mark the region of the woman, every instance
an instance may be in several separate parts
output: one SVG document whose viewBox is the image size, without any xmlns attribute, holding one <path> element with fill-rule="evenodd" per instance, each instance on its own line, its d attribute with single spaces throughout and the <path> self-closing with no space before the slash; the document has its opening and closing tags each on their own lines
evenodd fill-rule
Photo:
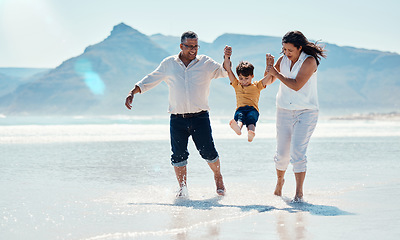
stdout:
<svg viewBox="0 0 400 240">
<path fill-rule="evenodd" d="M 309 141 L 317 123 L 319 107 L 317 92 L 317 70 L 319 63 L 320 57 L 326 57 L 324 49 L 317 45 L 308 41 L 306 37 L 299 31 L 289 31 L 282 39 L 282 51 L 284 55 L 280 57 L 273 67 L 274 57 L 267 53 L 267 67 L 265 75 L 269 73 L 272 77 L 272 81 L 278 78 L 281 82 L 276 99 L 277 109 L 277 151 L 274 158 L 277 174 L 277 184 L 274 194 L 278 196 L 282 196 L 282 188 L 284 184 L 284 176 L 289 163 L 292 163 L 296 182 L 296 193 L 293 202 L 299 202 L 303 201 L 303 185 L 306 173 L 306 162 L 307 164 L 306 152 Z"/>
</svg>

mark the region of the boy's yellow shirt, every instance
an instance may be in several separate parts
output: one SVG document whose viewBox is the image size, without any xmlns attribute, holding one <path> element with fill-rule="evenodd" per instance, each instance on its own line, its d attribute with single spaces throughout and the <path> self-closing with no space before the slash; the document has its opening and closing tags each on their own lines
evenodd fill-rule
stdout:
<svg viewBox="0 0 400 240">
<path fill-rule="evenodd" d="M 237 109 L 240 107 L 247 106 L 252 106 L 258 110 L 256 111 L 259 111 L 258 104 L 261 90 L 266 88 L 263 85 L 262 81 L 256 81 L 247 86 L 242 86 L 236 78 L 231 84 L 233 88 L 234 88 L 236 93 Z"/>
</svg>

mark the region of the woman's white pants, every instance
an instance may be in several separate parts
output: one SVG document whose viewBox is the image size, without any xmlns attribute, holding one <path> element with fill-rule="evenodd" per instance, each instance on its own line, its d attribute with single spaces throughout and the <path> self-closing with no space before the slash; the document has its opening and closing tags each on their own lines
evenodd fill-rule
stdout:
<svg viewBox="0 0 400 240">
<path fill-rule="evenodd" d="M 274 159 L 276 165 L 276 169 L 283 171 L 287 169 L 289 162 L 293 164 L 293 170 L 295 173 L 306 172 L 307 168 L 307 160 L 306 153 L 309 141 L 318 121 L 318 110 L 311 110 L 307 109 L 303 110 L 290 110 L 279 108 L 277 108 L 276 131 L 277 129 L 277 150 Z"/>
</svg>

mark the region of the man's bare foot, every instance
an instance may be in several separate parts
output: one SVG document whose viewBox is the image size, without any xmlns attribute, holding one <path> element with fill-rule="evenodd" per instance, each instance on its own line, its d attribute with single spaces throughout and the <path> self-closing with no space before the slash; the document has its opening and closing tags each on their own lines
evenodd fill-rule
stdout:
<svg viewBox="0 0 400 240">
<path fill-rule="evenodd" d="M 248 142 L 252 142 L 255 136 L 255 132 L 251 130 L 248 130 Z"/>
<path fill-rule="evenodd" d="M 218 195 L 223 196 L 225 195 L 225 189 L 223 181 L 222 175 L 216 175 L 218 176 L 214 176 L 215 181 L 217 190 L 216 191 Z"/>
<path fill-rule="evenodd" d="M 281 179 L 278 178 L 276 188 L 274 194 L 274 195 L 278 196 L 282 196 L 282 190 L 285 180 L 283 178 Z"/>
<path fill-rule="evenodd" d="M 241 135 L 241 130 L 239 126 L 235 120 L 233 119 L 232 119 L 229 124 L 231 128 L 235 131 L 237 135 Z"/>
<path fill-rule="evenodd" d="M 176 195 L 177 198 L 187 198 L 189 196 L 187 186 L 181 186 Z"/>
<path fill-rule="evenodd" d="M 223 196 L 225 195 L 225 189 L 217 189 L 217 191 L 216 191 L 218 195 Z"/>
</svg>

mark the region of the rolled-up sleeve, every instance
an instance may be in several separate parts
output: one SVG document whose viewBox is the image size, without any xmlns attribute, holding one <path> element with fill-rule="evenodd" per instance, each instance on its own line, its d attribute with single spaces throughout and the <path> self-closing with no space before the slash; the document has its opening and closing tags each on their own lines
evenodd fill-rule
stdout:
<svg viewBox="0 0 400 240">
<path fill-rule="evenodd" d="M 212 62 L 213 67 L 214 65 L 215 70 L 213 72 L 213 77 L 214 79 L 219 78 L 223 78 L 228 77 L 228 73 L 221 64 L 213 60 L 211 60 Z"/>
<path fill-rule="evenodd" d="M 164 81 L 166 77 L 165 72 L 165 66 L 166 62 L 164 59 L 164 61 L 160 63 L 160 64 L 154 71 L 143 78 L 142 80 L 138 81 L 135 85 L 139 87 L 141 91 L 141 93 L 143 93 L 155 87 L 163 81 Z"/>
</svg>

